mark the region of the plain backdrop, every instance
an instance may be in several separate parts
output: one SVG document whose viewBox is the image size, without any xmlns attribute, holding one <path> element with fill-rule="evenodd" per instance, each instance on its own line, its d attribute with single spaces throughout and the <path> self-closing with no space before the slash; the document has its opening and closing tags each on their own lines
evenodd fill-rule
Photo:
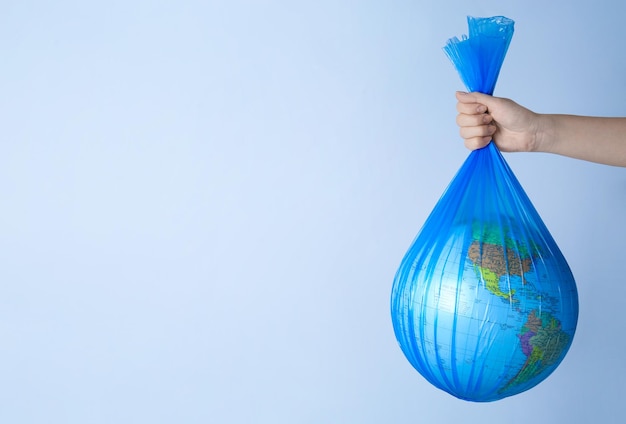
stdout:
<svg viewBox="0 0 626 424">
<path fill-rule="evenodd" d="M 394 338 L 389 311 L 390 286 L 403 254 L 468 153 L 457 133 L 454 91 L 464 88 L 441 48 L 448 38 L 467 32 L 466 16 L 504 15 L 516 20 L 516 31 L 495 92 L 539 112 L 626 116 L 626 53 L 622 36 L 626 3 L 611 1 L 346 1 L 184 0 L 35 1 L 1 2 L 0 30 L 0 423 L 344 423 L 423 422 L 506 423 L 621 422 L 626 411 L 624 350 L 626 281 L 623 244 L 626 237 L 626 170 L 545 154 L 509 154 L 505 156 L 568 260 L 577 280 L 580 298 L 579 327 L 570 352 L 555 373 L 533 390 L 492 404 L 463 402 L 429 385 L 405 360 Z"/>
</svg>

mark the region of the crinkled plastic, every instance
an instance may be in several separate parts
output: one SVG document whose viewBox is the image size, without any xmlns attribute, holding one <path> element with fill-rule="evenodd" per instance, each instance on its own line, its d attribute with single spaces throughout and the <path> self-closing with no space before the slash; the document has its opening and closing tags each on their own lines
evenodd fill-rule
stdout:
<svg viewBox="0 0 626 424">
<path fill-rule="evenodd" d="M 433 385 L 461 399 L 479 402 L 493 401 L 531 389 L 552 373 L 563 359 L 573 340 L 578 318 L 578 297 L 574 279 L 567 262 L 518 181 L 495 145 L 492 141 L 487 147 L 471 152 L 435 207 L 403 259 L 394 280 L 391 301 L 392 320 L 395 334 L 403 353 L 416 370 Z M 444 49 L 456 67 L 468 90 L 492 94 L 499 72 L 513 33 L 514 22 L 506 17 L 476 18 L 469 17 L 469 37 L 450 39 Z"/>
</svg>

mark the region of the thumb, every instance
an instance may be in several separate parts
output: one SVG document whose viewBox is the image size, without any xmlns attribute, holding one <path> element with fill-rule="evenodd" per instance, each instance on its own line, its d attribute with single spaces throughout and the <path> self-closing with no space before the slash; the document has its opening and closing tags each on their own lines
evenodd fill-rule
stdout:
<svg viewBox="0 0 626 424">
<path fill-rule="evenodd" d="M 494 97 L 489 95 L 478 92 L 473 92 L 469 93 L 457 91 L 456 96 L 457 100 L 461 103 L 477 103 L 485 105 L 489 108 L 494 102 Z"/>
</svg>

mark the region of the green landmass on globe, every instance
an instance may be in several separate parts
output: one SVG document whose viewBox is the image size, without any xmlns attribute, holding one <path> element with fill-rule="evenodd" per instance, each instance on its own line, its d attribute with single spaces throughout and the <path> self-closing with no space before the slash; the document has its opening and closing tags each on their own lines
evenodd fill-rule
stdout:
<svg viewBox="0 0 626 424">
<path fill-rule="evenodd" d="M 522 351 L 527 358 L 519 372 L 498 391 L 503 392 L 511 387 L 524 383 L 541 374 L 549 367 L 558 362 L 563 352 L 570 345 L 570 336 L 562 330 L 560 321 L 547 312 L 541 312 L 534 310 L 528 314 L 526 322 L 522 328 L 518 338 L 520 339 Z"/>
<path fill-rule="evenodd" d="M 515 297 L 515 290 L 510 288 L 502 289 L 500 281 L 504 276 L 515 276 L 520 278 L 523 285 L 527 283 L 525 274 L 533 270 L 533 256 L 538 256 L 539 250 L 535 244 L 526 246 L 508 237 L 510 230 L 496 225 L 476 225 L 472 225 L 472 241 L 467 250 L 467 255 L 478 275 L 484 281 L 486 290 L 508 303 L 513 304 L 520 302 Z M 558 362 L 564 351 L 570 344 L 570 336 L 562 330 L 560 321 L 549 312 L 544 310 L 534 309 L 521 319 L 525 321 L 517 336 L 520 341 L 521 349 L 526 359 L 516 374 L 503 385 L 499 392 L 503 392 L 514 386 L 524 383 L 541 374 L 549 367 Z M 517 308 L 517 312 L 522 315 L 526 313 Z M 537 292 L 537 296 L 541 298 L 541 294 Z"/>
</svg>

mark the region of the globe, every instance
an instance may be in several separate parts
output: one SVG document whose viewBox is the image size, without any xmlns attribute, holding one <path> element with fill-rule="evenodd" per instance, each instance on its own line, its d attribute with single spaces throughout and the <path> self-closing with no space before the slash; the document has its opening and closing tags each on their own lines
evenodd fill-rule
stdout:
<svg viewBox="0 0 626 424">
<path fill-rule="evenodd" d="M 534 229 L 517 227 L 511 219 L 501 219 L 494 222 L 473 222 L 455 226 L 449 231 L 439 231 L 437 238 L 425 243 L 418 237 L 404 259 L 396 276 L 392 292 L 392 314 L 395 333 L 403 352 L 411 364 L 432 384 L 461 399 L 482 402 L 496 400 L 525 391 L 541 382 L 556 369 L 571 345 L 577 324 L 578 302 L 576 286 L 568 265 L 550 238 Z"/>
</svg>

